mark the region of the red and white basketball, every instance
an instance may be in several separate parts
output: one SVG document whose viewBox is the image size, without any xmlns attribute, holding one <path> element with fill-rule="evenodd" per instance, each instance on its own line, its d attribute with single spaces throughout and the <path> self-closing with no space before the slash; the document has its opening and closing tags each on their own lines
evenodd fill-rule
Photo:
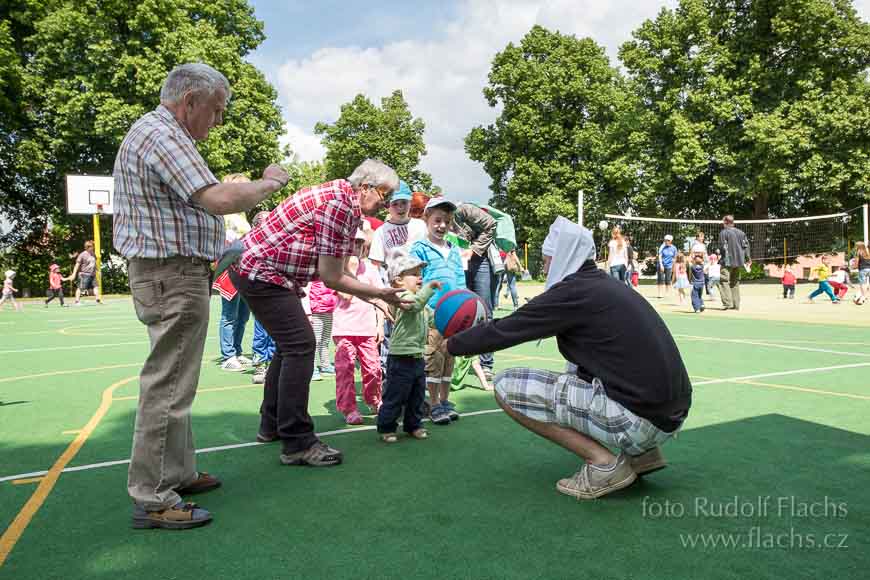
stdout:
<svg viewBox="0 0 870 580">
<path fill-rule="evenodd" d="M 478 295 L 469 290 L 459 289 L 445 293 L 438 301 L 435 308 L 434 322 L 437 329 L 445 338 L 463 331 L 489 319 L 490 314 L 485 304 Z"/>
</svg>

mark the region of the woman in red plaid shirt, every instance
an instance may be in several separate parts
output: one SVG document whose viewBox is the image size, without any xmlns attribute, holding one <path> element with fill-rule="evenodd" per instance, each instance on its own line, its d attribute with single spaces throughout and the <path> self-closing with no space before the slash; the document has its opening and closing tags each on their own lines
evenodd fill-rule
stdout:
<svg viewBox="0 0 870 580">
<path fill-rule="evenodd" d="M 400 289 L 375 287 L 361 282 L 345 273 L 345 260 L 353 254 L 354 237 L 360 225 L 362 214 L 373 215 L 384 206 L 400 183 L 396 171 L 379 161 L 365 160 L 347 180 L 340 179 L 302 190 L 289 197 L 243 239 L 244 248 L 238 264 L 230 269 L 231 280 L 247 302 L 255 316 L 276 342 L 276 351 L 266 375 L 260 425 L 257 440 L 263 442 L 282 440 L 281 462 L 287 465 L 333 466 L 342 462 L 341 452 L 321 442 L 315 435 L 313 422 L 308 412 L 309 393 L 316 340 L 301 303 L 302 289 L 313 277 L 322 280 L 328 288 L 374 302 L 380 301 L 400 305 Z"/>
</svg>

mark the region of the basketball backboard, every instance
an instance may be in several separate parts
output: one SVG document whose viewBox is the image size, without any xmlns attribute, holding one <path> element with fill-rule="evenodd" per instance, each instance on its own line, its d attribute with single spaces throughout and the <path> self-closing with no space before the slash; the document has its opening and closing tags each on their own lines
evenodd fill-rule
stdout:
<svg viewBox="0 0 870 580">
<path fill-rule="evenodd" d="M 113 212 L 114 180 L 112 176 L 67 175 L 67 213 L 74 214 L 92 215 L 97 213 L 111 215 Z"/>
</svg>

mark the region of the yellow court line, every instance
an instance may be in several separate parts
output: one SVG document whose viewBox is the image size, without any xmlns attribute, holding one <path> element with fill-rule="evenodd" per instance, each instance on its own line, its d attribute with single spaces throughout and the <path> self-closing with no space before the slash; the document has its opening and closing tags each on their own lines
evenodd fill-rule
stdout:
<svg viewBox="0 0 870 580">
<path fill-rule="evenodd" d="M 730 381 L 735 384 L 740 384 L 785 390 L 788 390 L 813 394 L 832 396 L 862 400 L 870 400 L 870 396 L 817 389 L 796 386 L 745 380 Z M 692 379 L 713 380 L 723 380 L 718 378 L 698 375 L 692 375 Z"/>
<path fill-rule="evenodd" d="M 870 396 L 858 395 L 859 394 L 846 393 L 816 389 L 787 385 L 749 381 L 740 381 L 739 384 L 751 385 L 777 389 L 788 390 L 823 395 L 870 401 Z"/>
<path fill-rule="evenodd" d="M 132 381 L 138 380 L 138 376 L 133 376 L 121 380 L 111 385 L 103 391 L 100 405 L 95 413 L 74 440 L 52 466 L 41 480 L 38 487 L 0 538 L 0 568 L 4 563 L 36 513 L 50 494 L 63 470 L 80 450 L 108 411 L 112 403 L 113 392 L 118 388 Z"/>
<path fill-rule="evenodd" d="M 145 364 L 143 360 L 142 362 L 86 368 L 80 369 L 75 369 L 63 371 L 55 371 L 35 374 L 14 376 L 10 377 L 0 378 L 0 383 L 11 382 L 21 380 L 36 378 L 41 378 L 51 376 L 56 376 L 96 371 L 122 368 L 141 367 Z M 200 366 L 205 366 L 214 362 L 210 359 L 206 360 L 205 357 Z"/>
<path fill-rule="evenodd" d="M 0 383 L 11 382 L 21 380 L 46 377 L 80 373 L 121 368 L 141 367 L 144 363 L 142 362 L 135 363 L 86 368 L 63 371 L 57 371 L 1 378 L 0 379 Z"/>
<path fill-rule="evenodd" d="M 262 384 L 247 384 L 243 385 L 238 385 L 219 387 L 198 388 L 196 392 L 197 395 L 201 393 L 224 391 L 242 389 L 247 389 L 256 388 L 260 389 L 264 388 Z M 134 395 L 130 396 L 114 397 L 112 401 L 119 401 L 138 400 L 138 395 Z"/>
<path fill-rule="evenodd" d="M 18 479 L 10 482 L 14 485 L 20 485 L 36 483 L 41 482 L 45 477 L 33 477 L 35 478 Z"/>
</svg>

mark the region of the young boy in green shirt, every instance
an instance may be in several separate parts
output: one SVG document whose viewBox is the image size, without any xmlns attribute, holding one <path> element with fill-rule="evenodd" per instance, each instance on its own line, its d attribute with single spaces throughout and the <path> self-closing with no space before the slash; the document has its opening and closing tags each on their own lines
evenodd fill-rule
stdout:
<svg viewBox="0 0 870 580">
<path fill-rule="evenodd" d="M 428 329 L 425 312 L 426 303 L 441 285 L 439 281 L 432 281 L 423 286 L 421 274 L 426 263 L 409 255 L 406 249 L 400 247 L 393 250 L 387 261 L 387 272 L 391 286 L 405 289 L 400 297 L 413 299 L 414 303 L 408 310 L 393 309 L 394 322 L 387 360 L 387 375 L 386 388 L 382 395 L 382 403 L 377 416 L 377 430 L 384 442 L 393 443 L 397 441 L 397 419 L 403 415 L 403 430 L 416 439 L 426 439 L 429 433 L 422 426 L 422 405 L 425 397 L 426 385 L 425 365 L 423 355 L 427 342 Z"/>
</svg>

